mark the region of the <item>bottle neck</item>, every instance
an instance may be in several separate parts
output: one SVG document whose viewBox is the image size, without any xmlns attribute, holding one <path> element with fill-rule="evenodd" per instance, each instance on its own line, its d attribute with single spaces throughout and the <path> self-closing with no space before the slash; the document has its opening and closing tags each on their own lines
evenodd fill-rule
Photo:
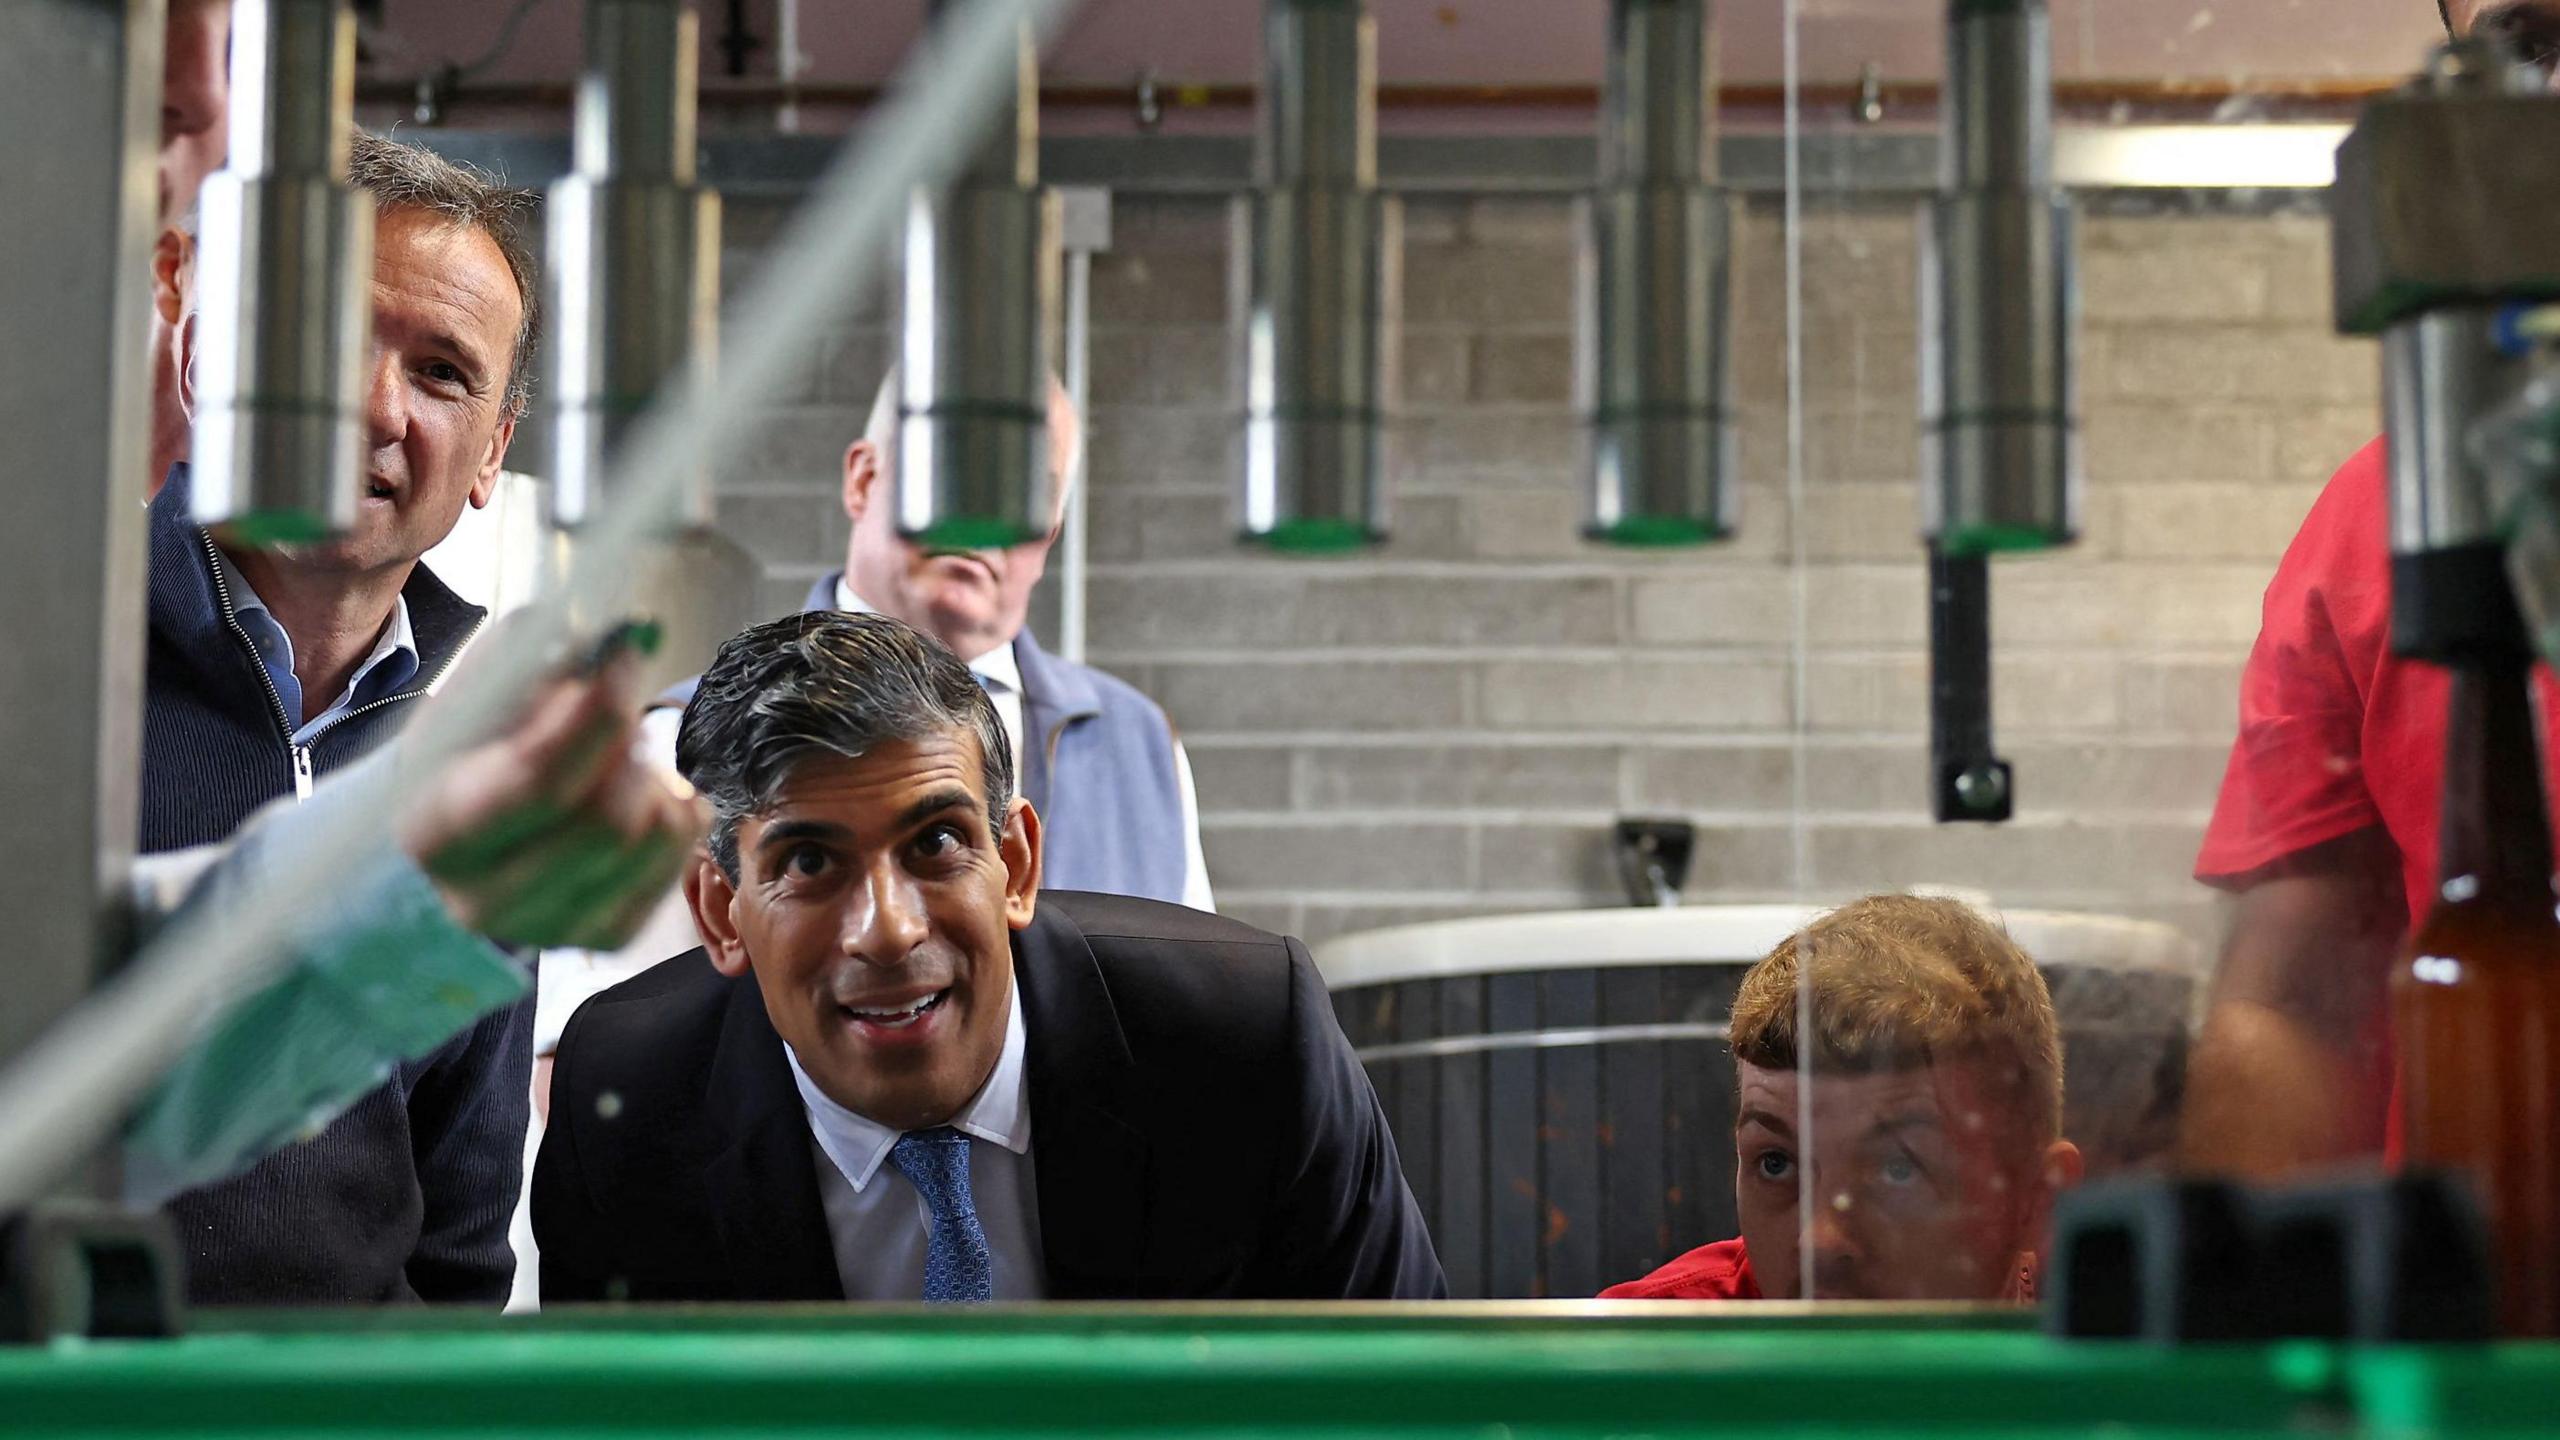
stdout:
<svg viewBox="0 0 2560 1440">
<path fill-rule="evenodd" d="M 2452 668 L 2440 834 L 2440 878 L 2445 888 L 2466 877 L 2477 882 L 2474 893 L 2514 895 L 2543 906 L 2552 900 L 2553 857 L 2550 827 L 2545 805 L 2538 736 L 2529 687 L 2529 659 L 2476 659 Z"/>
</svg>

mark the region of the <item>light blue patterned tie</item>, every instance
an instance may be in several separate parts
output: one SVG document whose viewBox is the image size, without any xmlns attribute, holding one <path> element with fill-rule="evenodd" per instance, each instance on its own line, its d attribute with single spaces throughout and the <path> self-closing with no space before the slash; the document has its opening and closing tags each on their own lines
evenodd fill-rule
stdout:
<svg viewBox="0 0 2560 1440">
<path fill-rule="evenodd" d="M 991 1257 L 971 1191 L 968 1136 L 948 1126 L 903 1134 L 892 1150 L 890 1159 L 922 1196 L 930 1216 L 922 1300 L 980 1302 L 992 1299 Z"/>
</svg>

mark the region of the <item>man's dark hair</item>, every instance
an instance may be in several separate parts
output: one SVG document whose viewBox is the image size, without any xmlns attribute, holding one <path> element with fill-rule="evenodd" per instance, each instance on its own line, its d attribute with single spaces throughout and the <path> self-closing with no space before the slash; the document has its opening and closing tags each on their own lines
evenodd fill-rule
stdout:
<svg viewBox="0 0 2560 1440">
<path fill-rule="evenodd" d="M 520 418 L 529 404 L 531 354 L 539 328 L 538 264 L 526 231 L 538 201 L 531 191 L 504 186 L 479 169 L 449 160 L 424 149 L 360 130 L 350 136 L 349 183 L 372 192 L 378 210 L 409 208 L 425 210 L 453 224 L 483 232 L 496 244 L 519 292 L 521 316 L 503 399 L 504 414 Z"/>
<path fill-rule="evenodd" d="M 898 621 L 877 614 L 824 611 L 799 614 L 753 626 L 724 642 L 683 713 L 677 744 L 677 767 L 714 808 L 711 854 L 733 883 L 740 875 L 737 833 L 742 820 L 772 807 L 797 766 L 815 754 L 855 758 L 884 743 L 920 740 L 958 730 L 974 734 L 980 747 L 990 829 L 1001 836 L 1015 780 L 1010 745 L 991 701 L 966 666 L 941 644 Z"/>
</svg>

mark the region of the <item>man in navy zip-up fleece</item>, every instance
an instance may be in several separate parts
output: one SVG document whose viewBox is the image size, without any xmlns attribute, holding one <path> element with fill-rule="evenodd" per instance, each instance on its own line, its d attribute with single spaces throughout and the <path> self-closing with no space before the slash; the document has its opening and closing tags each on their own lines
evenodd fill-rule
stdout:
<svg viewBox="0 0 2560 1440">
<path fill-rule="evenodd" d="M 148 853 L 222 840 L 263 803 L 298 792 L 382 742 L 413 712 L 486 618 L 416 562 L 451 530 L 464 504 L 486 504 L 525 399 L 523 375 L 534 322 L 531 255 L 515 226 L 530 200 L 421 151 L 360 133 L 351 147 L 350 180 L 376 195 L 375 340 L 367 374 L 361 511 L 351 533 L 315 546 L 264 550 L 227 543 L 193 524 L 188 467 L 179 465 L 151 506 L 149 644 L 139 847 Z M 405 1065 L 321 1132 L 228 1180 L 182 1194 L 168 1205 L 186 1255 L 189 1298 L 203 1304 L 363 1303 L 413 1299 L 500 1303 L 513 1275 L 506 1231 L 520 1181 L 532 1020 L 529 1001 L 491 1016 L 424 1059 Z"/>
</svg>

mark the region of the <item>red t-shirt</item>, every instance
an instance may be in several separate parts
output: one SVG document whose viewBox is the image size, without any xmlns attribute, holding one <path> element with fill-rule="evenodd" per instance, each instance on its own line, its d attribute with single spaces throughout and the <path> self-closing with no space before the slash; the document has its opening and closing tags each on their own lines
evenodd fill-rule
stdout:
<svg viewBox="0 0 2560 1440">
<path fill-rule="evenodd" d="M 1762 1300 L 1742 1239 L 1738 1238 L 1703 1246 L 1682 1255 L 1641 1279 L 1617 1284 L 1600 1292 L 1601 1299 L 1722 1300 Z"/>
<path fill-rule="evenodd" d="M 2312 507 L 2264 595 L 2262 629 L 2242 676 L 2239 731 L 2195 870 L 2200 881 L 2228 885 L 2283 857 L 2367 827 L 2381 825 L 2399 848 L 2412 926 L 2424 916 L 2436 888 L 2437 836 L 2449 680 L 2439 667 L 2395 658 L 2389 650 L 2390 575 L 2384 445 L 2377 439 L 2341 466 Z M 2536 686 L 2542 713 L 2551 715 L 2560 698 L 2548 669 L 2536 667 Z M 2560 773 L 2545 735 L 2545 782 Z"/>
</svg>

